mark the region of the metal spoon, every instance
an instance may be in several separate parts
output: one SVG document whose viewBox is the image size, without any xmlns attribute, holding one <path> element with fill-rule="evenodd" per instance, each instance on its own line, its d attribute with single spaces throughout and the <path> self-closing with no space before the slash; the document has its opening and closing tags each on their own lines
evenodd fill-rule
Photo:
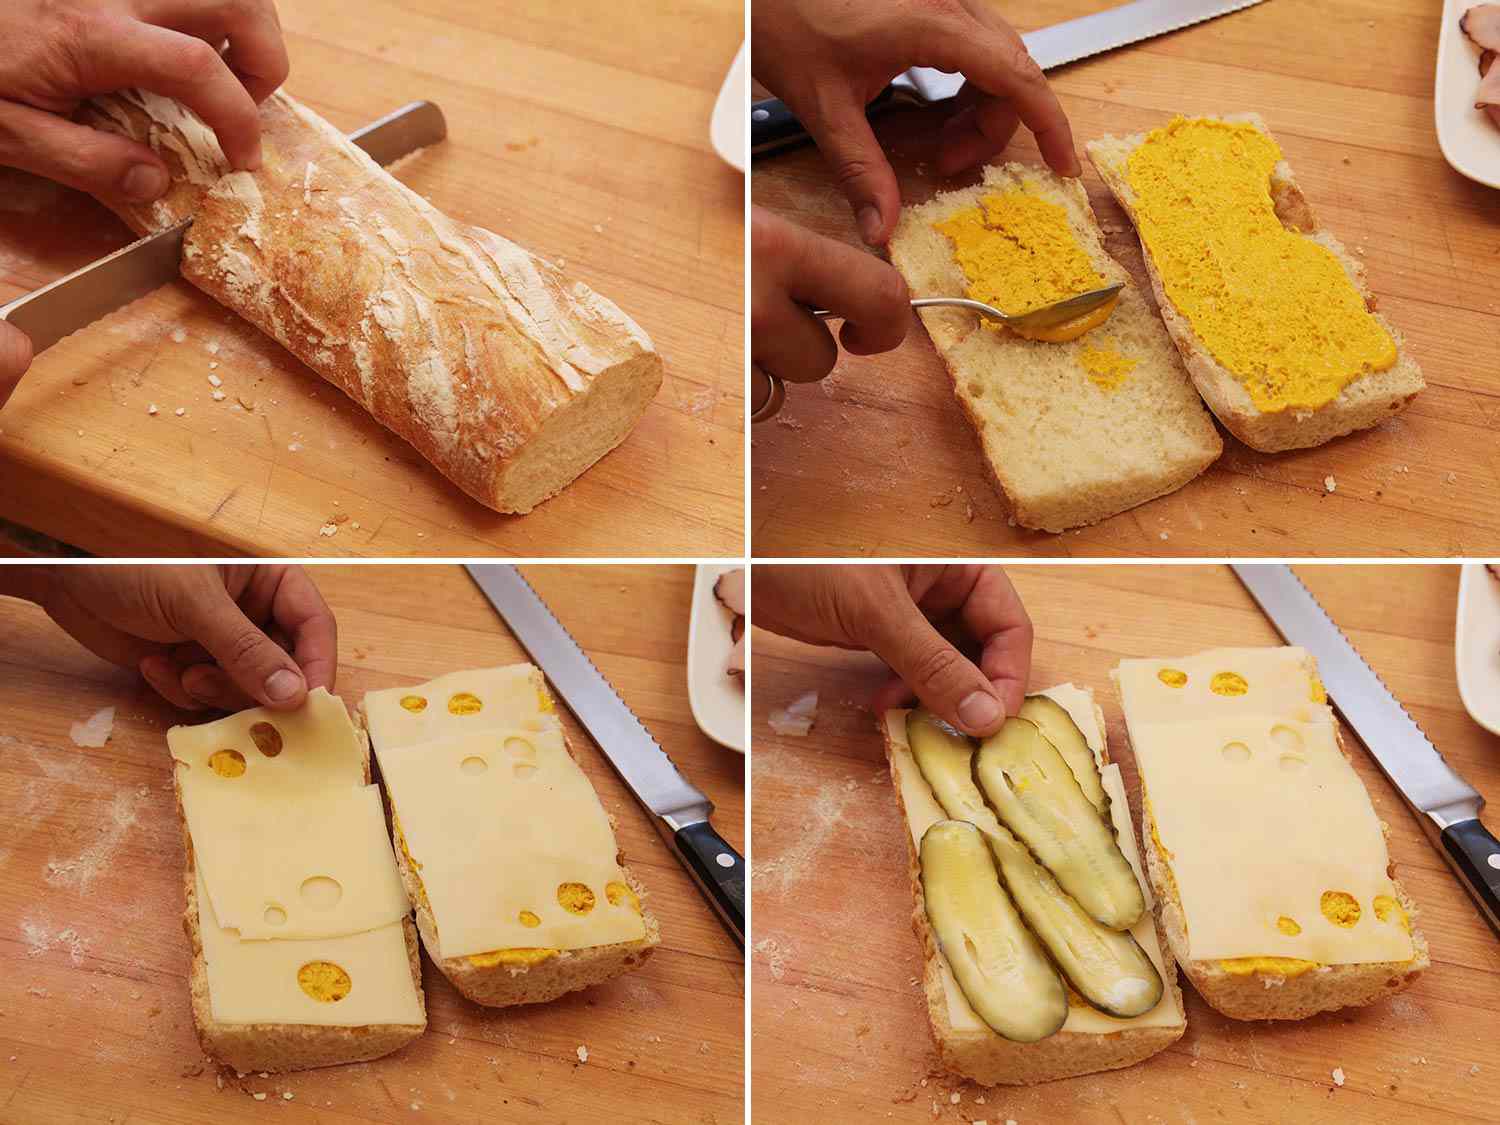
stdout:
<svg viewBox="0 0 1500 1125">
<path fill-rule="evenodd" d="M 939 306 L 965 308 L 1021 332 L 1041 331 L 1080 317 L 1094 310 L 1112 298 L 1123 288 L 1123 284 L 1115 284 L 1079 295 L 1017 315 L 1008 314 L 987 304 L 971 299 L 945 297 L 914 299 L 909 302 L 914 309 Z M 818 319 L 828 319 L 839 315 L 828 310 L 813 309 L 811 314 Z"/>
</svg>

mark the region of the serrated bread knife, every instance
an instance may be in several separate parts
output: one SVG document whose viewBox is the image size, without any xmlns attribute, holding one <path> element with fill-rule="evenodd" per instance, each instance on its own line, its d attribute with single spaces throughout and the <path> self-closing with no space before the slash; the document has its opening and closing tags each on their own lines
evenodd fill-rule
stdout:
<svg viewBox="0 0 1500 1125">
<path fill-rule="evenodd" d="M 1177 30 L 1258 4 L 1262 0 L 1137 0 L 1020 35 L 1033 60 L 1045 70 Z M 928 104 L 955 97 L 965 82 L 963 74 L 943 72 L 929 67 L 914 67 L 900 74 L 866 109 L 869 113 L 898 104 Z M 765 155 L 808 139 L 801 124 L 780 99 L 767 99 L 751 104 L 752 154 Z"/>
<path fill-rule="evenodd" d="M 1405 801 L 1413 808 L 1423 829 L 1458 876 L 1496 933 L 1500 935 L 1500 844 L 1478 819 L 1485 799 L 1447 764 L 1430 740 L 1363 659 L 1289 567 L 1277 564 L 1237 564 L 1232 569 L 1287 642 L 1305 649 L 1316 658 L 1321 679 L 1334 706 L 1353 729 Z"/>
<path fill-rule="evenodd" d="M 709 821 L 714 806 L 704 793 L 685 780 L 664 751 L 514 566 L 499 564 L 467 565 L 468 573 L 640 801 L 653 814 L 657 827 L 737 942 L 743 949 L 746 871 L 743 857 L 721 838 Z"/>
<path fill-rule="evenodd" d="M 184 239 L 192 220 L 188 220 L 144 238 L 0 307 L 0 318 L 23 330 L 31 340 L 34 354 L 38 354 L 64 337 L 178 277 Z M 349 135 L 349 139 L 383 166 L 446 137 L 445 118 L 435 103 L 418 100 Z"/>
</svg>

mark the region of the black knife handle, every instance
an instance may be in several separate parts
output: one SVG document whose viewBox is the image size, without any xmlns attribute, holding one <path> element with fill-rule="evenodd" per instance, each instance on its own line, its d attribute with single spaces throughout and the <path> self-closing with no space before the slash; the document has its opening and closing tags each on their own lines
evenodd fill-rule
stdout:
<svg viewBox="0 0 1500 1125">
<path fill-rule="evenodd" d="M 705 821 L 684 826 L 674 834 L 673 843 L 681 861 L 708 897 L 740 948 L 744 948 L 746 871 L 743 857 L 724 841 L 709 822 Z"/>
<path fill-rule="evenodd" d="M 1441 842 L 1451 864 L 1467 884 L 1471 895 L 1479 904 L 1492 928 L 1500 935 L 1500 843 L 1477 818 L 1453 823 L 1441 831 Z"/>
<path fill-rule="evenodd" d="M 792 147 L 810 139 L 809 135 L 800 121 L 780 99 L 772 98 L 751 103 L 750 109 L 751 121 L 751 156 L 762 156 Z M 872 116 L 892 103 L 894 91 L 891 87 L 887 87 L 865 107 L 867 116 Z"/>
</svg>

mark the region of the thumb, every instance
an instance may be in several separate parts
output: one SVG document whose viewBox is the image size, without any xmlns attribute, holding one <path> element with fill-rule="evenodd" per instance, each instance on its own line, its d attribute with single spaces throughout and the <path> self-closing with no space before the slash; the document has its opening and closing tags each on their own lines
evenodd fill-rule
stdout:
<svg viewBox="0 0 1500 1125">
<path fill-rule="evenodd" d="M 144 144 L 67 120 L 55 114 L 10 101 L 0 100 L 0 164 L 21 168 L 95 195 L 137 203 L 148 203 L 163 195 L 171 184 L 165 164 Z"/>
<path fill-rule="evenodd" d="M 821 112 L 803 120 L 853 209 L 862 239 L 869 246 L 885 245 L 892 233 L 900 212 L 900 193 L 896 177 L 861 107 L 852 96 L 841 91 L 839 100 L 820 107 Z"/>
<path fill-rule="evenodd" d="M 301 671 L 291 657 L 247 617 L 215 577 L 186 593 L 185 600 L 174 613 L 176 627 L 187 637 L 201 645 L 216 661 L 226 675 L 247 695 L 259 703 L 280 710 L 291 710 L 301 705 L 307 696 L 307 684 Z M 216 575 L 216 568 L 204 568 Z"/>
<path fill-rule="evenodd" d="M 0 319 L 0 408 L 3 408 L 31 361 L 33 354 L 31 341 L 23 331 Z"/>
<path fill-rule="evenodd" d="M 997 730 L 1007 715 L 997 691 L 981 671 L 938 632 L 913 603 L 884 609 L 869 648 L 889 664 L 905 688 L 938 716 L 967 734 L 983 737 Z M 900 685 L 890 684 L 878 693 L 874 710 L 880 711 L 899 704 Z"/>
</svg>

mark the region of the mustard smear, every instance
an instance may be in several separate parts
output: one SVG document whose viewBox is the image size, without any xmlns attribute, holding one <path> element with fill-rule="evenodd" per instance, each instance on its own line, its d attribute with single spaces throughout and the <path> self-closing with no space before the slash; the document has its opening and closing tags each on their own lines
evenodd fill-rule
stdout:
<svg viewBox="0 0 1500 1125">
<path fill-rule="evenodd" d="M 1122 385 L 1131 371 L 1139 364 L 1139 360 L 1127 356 L 1118 351 L 1117 341 L 1109 339 L 1099 346 L 1085 345 L 1079 355 L 1079 364 L 1088 375 L 1091 381 L 1105 391 L 1114 391 Z"/>
<path fill-rule="evenodd" d="M 1307 236 L 1285 229 L 1276 215 L 1271 192 L 1273 169 L 1282 157 L 1276 142 L 1251 124 L 1179 117 L 1150 133 L 1128 158 L 1126 176 L 1135 199 L 1136 225 L 1170 302 L 1186 317 L 1210 354 L 1244 386 L 1257 410 L 1269 413 L 1323 407 L 1362 374 L 1391 367 L 1397 359 L 1395 341 L 1369 311 L 1336 256 Z"/>
<path fill-rule="evenodd" d="M 967 279 L 966 295 L 1013 315 L 1022 314 L 1107 285 L 1076 237 L 1064 208 L 1027 191 L 1017 190 L 984 195 L 976 207 L 965 208 L 933 226 L 951 242 L 955 260 Z M 1054 342 L 1073 339 L 1106 320 L 1114 306 L 1112 302 L 1096 311 L 1036 335 Z"/>
<path fill-rule="evenodd" d="M 1247 975 L 1258 973 L 1288 977 L 1296 977 L 1310 970 L 1318 967 L 1318 962 L 1294 958 L 1267 956 L 1256 956 L 1218 960 L 1218 966 L 1224 971 L 1232 975 Z"/>
</svg>

